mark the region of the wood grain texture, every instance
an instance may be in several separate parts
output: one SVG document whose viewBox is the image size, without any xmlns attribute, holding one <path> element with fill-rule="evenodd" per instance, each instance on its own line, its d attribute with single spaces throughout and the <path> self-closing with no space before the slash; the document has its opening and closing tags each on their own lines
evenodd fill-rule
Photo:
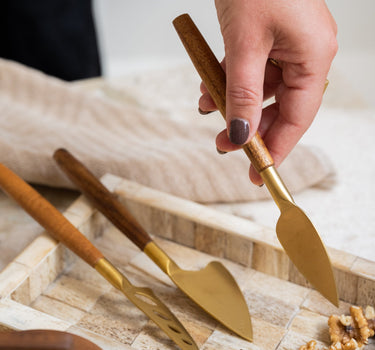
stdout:
<svg viewBox="0 0 375 350">
<path fill-rule="evenodd" d="M 225 120 L 226 116 L 226 77 L 224 71 L 202 35 L 188 14 L 184 14 L 174 19 L 173 24 L 183 44 L 195 67 L 220 112 Z M 268 167 L 273 165 L 273 160 L 258 132 L 243 148 L 258 173 Z"/>
<path fill-rule="evenodd" d="M 57 149 L 53 156 L 55 160 L 67 176 L 77 187 L 93 204 L 100 212 L 104 215 L 122 232 L 138 246 L 142 251 L 151 240 L 151 238 L 130 213 L 104 185 L 77 159 L 65 149 Z"/>
<path fill-rule="evenodd" d="M 75 253 L 93 267 L 99 259 L 103 258 L 103 255 L 91 244 L 89 240 L 78 231 L 61 213 L 36 191 L 8 168 L 0 163 L 0 187 L 11 197 L 56 239 L 60 241 Z"/>
</svg>

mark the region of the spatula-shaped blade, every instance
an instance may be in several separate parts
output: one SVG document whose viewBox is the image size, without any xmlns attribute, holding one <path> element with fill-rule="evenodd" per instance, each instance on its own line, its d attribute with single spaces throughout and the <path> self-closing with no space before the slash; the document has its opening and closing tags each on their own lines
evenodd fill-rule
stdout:
<svg viewBox="0 0 375 350">
<path fill-rule="evenodd" d="M 114 225 L 151 258 L 171 279 L 181 290 L 208 313 L 237 334 L 248 340 L 252 340 L 252 330 L 250 314 L 246 303 L 239 287 L 229 271 L 220 262 L 213 262 L 203 269 L 198 271 L 187 271 L 182 269 L 154 242 L 150 236 L 131 214 L 127 208 L 77 159 L 65 149 L 58 149 L 54 154 L 54 158 L 60 167 L 72 181 L 87 197 L 101 213 L 107 217 Z"/>
<path fill-rule="evenodd" d="M 332 268 L 330 261 L 323 243 L 317 231 L 305 213 L 297 206 L 292 203 L 290 203 L 281 210 L 281 214 L 277 223 L 276 232 L 279 240 L 291 260 L 298 269 L 313 286 L 324 296 L 335 305 L 338 305 L 338 296 Z"/>
<path fill-rule="evenodd" d="M 214 261 L 208 264 L 205 268 L 198 271 L 190 271 L 179 269 L 171 272 L 170 276 L 174 283 L 187 295 L 215 318 L 221 321 L 225 326 L 245 339 L 252 341 L 252 326 L 250 318 L 247 311 L 248 307 L 242 293 L 233 277 L 221 263 Z M 236 301 L 235 303 L 228 303 L 228 297 Z M 225 282 L 218 285 L 218 281 Z"/>
<path fill-rule="evenodd" d="M 155 242 L 151 241 L 146 246 L 144 251 L 171 279 L 185 294 L 204 310 L 229 329 L 247 340 L 252 341 L 253 336 L 251 319 L 246 301 L 237 283 L 232 275 L 220 262 L 216 261 L 210 262 L 205 268 L 198 270 L 185 270 L 180 268 Z"/>
</svg>

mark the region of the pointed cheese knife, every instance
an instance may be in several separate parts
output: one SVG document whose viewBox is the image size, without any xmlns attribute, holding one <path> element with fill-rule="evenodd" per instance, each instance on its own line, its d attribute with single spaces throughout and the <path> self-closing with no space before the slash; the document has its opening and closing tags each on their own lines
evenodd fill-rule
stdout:
<svg viewBox="0 0 375 350">
<path fill-rule="evenodd" d="M 184 327 L 161 300 L 156 297 L 152 290 L 148 288 L 136 287 L 118 270 L 114 267 L 92 243 L 67 220 L 58 210 L 36 191 L 19 177 L 9 169 L 0 163 L 0 188 L 11 197 L 42 226 L 56 239 L 61 242 L 86 262 L 93 267 L 117 289 L 121 291 L 128 299 L 152 320 L 183 350 L 199 350 L 194 341 Z"/>
<path fill-rule="evenodd" d="M 278 238 L 292 262 L 311 284 L 325 297 L 336 306 L 338 305 L 338 295 L 331 263 L 323 243 L 319 235 L 311 222 L 304 212 L 296 204 L 276 170 L 272 158 L 258 133 L 243 148 L 255 168 L 261 176 L 269 191 L 281 212 L 276 228 Z M 220 112 L 225 117 L 226 76 L 224 71 L 203 37 L 188 14 L 183 14 L 173 21 L 174 26 L 182 42 L 194 65 Z"/>
<path fill-rule="evenodd" d="M 104 215 L 123 233 L 152 259 L 171 279 L 183 292 L 207 312 L 228 328 L 245 339 L 252 341 L 252 326 L 249 311 L 243 295 L 232 275 L 220 262 L 214 261 L 209 263 L 205 268 L 198 271 L 188 271 L 180 268 L 152 239 L 125 207 L 87 168 L 65 149 L 59 149 L 54 154 L 54 159 L 69 178 L 92 203 Z"/>
</svg>

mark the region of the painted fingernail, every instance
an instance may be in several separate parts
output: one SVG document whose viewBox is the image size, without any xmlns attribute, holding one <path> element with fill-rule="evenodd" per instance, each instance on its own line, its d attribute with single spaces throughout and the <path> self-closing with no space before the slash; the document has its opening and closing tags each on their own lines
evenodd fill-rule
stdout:
<svg viewBox="0 0 375 350">
<path fill-rule="evenodd" d="M 222 155 L 228 153 L 225 151 L 223 151 L 217 148 L 216 147 L 217 152 Z"/>
<path fill-rule="evenodd" d="M 230 125 L 229 136 L 230 141 L 234 144 L 241 145 L 245 143 L 247 141 L 249 134 L 250 129 L 249 124 L 246 120 L 240 118 L 236 118 L 231 121 Z"/>
<path fill-rule="evenodd" d="M 198 112 L 202 115 L 207 115 L 213 112 L 214 111 L 203 111 L 202 109 L 198 108 Z"/>
</svg>

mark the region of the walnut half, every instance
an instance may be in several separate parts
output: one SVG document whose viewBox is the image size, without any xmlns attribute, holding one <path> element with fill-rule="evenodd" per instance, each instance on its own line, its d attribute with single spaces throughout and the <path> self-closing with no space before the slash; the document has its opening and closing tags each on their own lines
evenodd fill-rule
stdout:
<svg viewBox="0 0 375 350">
<path fill-rule="evenodd" d="M 368 338 L 373 337 L 375 332 L 375 312 L 373 307 L 367 306 L 364 313 L 362 307 L 352 306 L 350 308 L 350 316 L 343 315 L 339 316 L 335 315 L 331 315 L 328 320 L 329 332 L 332 345 L 326 350 L 353 350 L 362 349 L 368 342 Z M 301 350 L 315 350 L 316 345 L 316 341 L 311 341 L 299 349 Z"/>
<path fill-rule="evenodd" d="M 332 344 L 341 343 L 344 350 L 350 350 L 359 349 L 368 343 L 368 338 L 374 335 L 373 318 L 375 314 L 373 307 L 367 307 L 364 315 L 363 310 L 361 307 L 351 306 L 350 309 L 350 316 L 338 316 L 334 315 L 330 316 L 328 322 L 331 340 Z"/>
</svg>

